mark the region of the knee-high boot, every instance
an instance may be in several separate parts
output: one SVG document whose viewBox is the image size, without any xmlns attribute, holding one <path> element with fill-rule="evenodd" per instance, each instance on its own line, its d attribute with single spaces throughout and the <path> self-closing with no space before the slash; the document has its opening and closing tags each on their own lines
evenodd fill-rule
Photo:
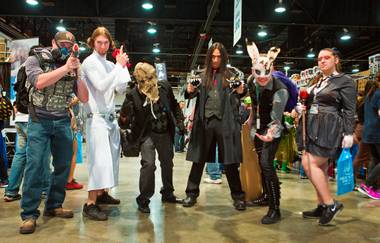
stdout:
<svg viewBox="0 0 380 243">
<path fill-rule="evenodd" d="M 262 219 L 262 224 L 273 224 L 277 222 L 281 219 L 280 206 L 280 187 L 279 183 L 278 178 L 272 178 L 274 179 L 269 179 L 265 180 L 266 186 L 268 191 L 269 205 L 269 209 L 267 213 Z"/>
<path fill-rule="evenodd" d="M 263 173 L 262 175 L 261 173 L 262 179 L 262 183 L 263 191 L 262 195 L 258 198 L 254 200 L 247 202 L 247 206 L 255 207 L 256 206 L 268 206 L 268 202 L 269 200 L 268 195 L 268 191 L 264 177 Z"/>
</svg>

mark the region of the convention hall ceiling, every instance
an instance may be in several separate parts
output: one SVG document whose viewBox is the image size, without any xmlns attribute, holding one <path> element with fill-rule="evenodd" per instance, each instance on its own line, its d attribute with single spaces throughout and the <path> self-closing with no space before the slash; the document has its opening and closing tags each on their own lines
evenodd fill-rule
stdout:
<svg viewBox="0 0 380 243">
<path fill-rule="evenodd" d="M 324 47 L 336 47 L 341 51 L 344 71 L 350 72 L 353 65 L 358 65 L 361 70 L 368 68 L 368 56 L 380 52 L 380 0 L 282 0 L 288 10 L 281 14 L 274 13 L 274 8 L 279 0 L 242 0 L 243 8 L 242 37 L 238 44 L 243 47 L 243 55 L 235 54 L 237 46 L 233 47 L 233 0 L 153 0 L 154 8 L 148 12 L 141 8 L 142 0 L 61 0 L 42 0 L 38 6 L 32 8 L 26 5 L 24 0 L 5 1 L 0 7 L 0 30 L 16 38 L 39 36 L 42 44 L 49 45 L 52 35 L 56 32 L 55 27 L 61 21 L 67 29 L 75 34 L 78 40 L 85 42 L 94 28 L 103 25 L 110 29 L 118 44 L 125 45 L 133 64 L 142 59 L 153 61 L 158 58 L 166 62 L 168 70 L 172 73 L 189 71 L 193 67 L 203 63 L 209 40 L 222 42 L 228 49 L 231 64 L 249 73 L 250 62 L 244 44 L 245 37 L 255 41 L 261 51 L 266 52 L 271 45 L 281 47 L 281 52 L 275 66 L 280 70 L 286 64 L 290 66 L 290 72 L 295 72 L 316 65 L 316 59 L 306 57 L 307 52 L 311 50 L 317 51 Z M 156 26 L 158 32 L 152 36 L 145 31 L 152 24 Z M 351 40 L 341 41 L 340 36 L 345 30 L 351 34 Z M 159 43 L 160 54 L 152 54 L 152 48 L 155 43 Z M 264 37 L 258 37 L 257 31 L 264 28 L 268 34 Z"/>
</svg>

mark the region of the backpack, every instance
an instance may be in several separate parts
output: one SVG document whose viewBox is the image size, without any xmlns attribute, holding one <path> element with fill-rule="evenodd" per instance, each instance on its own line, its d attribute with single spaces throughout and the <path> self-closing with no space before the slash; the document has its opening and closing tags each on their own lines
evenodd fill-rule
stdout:
<svg viewBox="0 0 380 243">
<path fill-rule="evenodd" d="M 280 71 L 274 71 L 272 75 L 276 78 L 280 80 L 287 88 L 289 95 L 287 103 L 285 107 L 285 112 L 291 112 L 297 104 L 298 100 L 298 89 L 296 85 L 282 72 Z"/>
<path fill-rule="evenodd" d="M 25 70 L 25 65 L 21 66 L 17 74 L 17 80 L 15 84 L 14 85 L 14 90 L 16 93 L 16 98 L 15 103 L 18 111 L 25 114 L 28 114 L 29 98 L 29 92 L 31 88 L 32 84 L 31 86 L 27 81 L 27 76 Z"/>
</svg>

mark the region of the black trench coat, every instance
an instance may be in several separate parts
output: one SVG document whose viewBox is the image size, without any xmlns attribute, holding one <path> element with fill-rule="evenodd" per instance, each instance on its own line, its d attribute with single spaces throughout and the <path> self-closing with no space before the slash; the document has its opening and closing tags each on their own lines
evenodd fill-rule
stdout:
<svg viewBox="0 0 380 243">
<path fill-rule="evenodd" d="M 220 163 L 229 164 L 234 164 L 243 162 L 242 161 L 241 126 L 239 112 L 240 98 L 242 95 L 238 94 L 229 88 L 222 88 L 220 84 L 218 88 L 221 98 L 221 105 L 222 117 L 223 135 L 224 149 L 223 154 L 218 156 Z M 216 148 L 206 148 L 204 143 L 206 134 L 205 129 L 206 120 L 205 117 L 205 106 L 208 95 L 206 88 L 201 84 L 198 88 L 196 95 L 192 95 L 185 93 L 185 98 L 190 98 L 197 97 L 197 98 L 193 123 L 186 159 L 193 162 L 215 162 L 215 152 Z M 217 80 L 221 76 L 217 75 Z"/>
</svg>

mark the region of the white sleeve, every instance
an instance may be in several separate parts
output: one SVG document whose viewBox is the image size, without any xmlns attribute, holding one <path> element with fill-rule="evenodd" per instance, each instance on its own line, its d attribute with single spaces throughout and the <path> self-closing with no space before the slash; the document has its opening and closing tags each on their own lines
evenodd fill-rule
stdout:
<svg viewBox="0 0 380 243">
<path fill-rule="evenodd" d="M 116 82 L 115 88 L 116 92 L 120 93 L 121 94 L 125 92 L 127 87 L 128 82 L 132 81 L 131 80 L 131 78 L 129 72 L 127 68 L 123 68 L 117 75 L 115 84 Z"/>
<path fill-rule="evenodd" d="M 119 64 L 114 65 L 114 66 L 113 70 L 109 73 L 103 73 L 96 64 L 89 61 L 84 63 L 82 69 L 84 74 L 87 78 L 87 81 L 91 83 L 91 85 L 96 88 L 95 89 L 100 91 L 103 92 L 111 88 L 114 83 L 116 78 L 119 74 L 119 73 L 123 71 L 123 67 Z"/>
</svg>

